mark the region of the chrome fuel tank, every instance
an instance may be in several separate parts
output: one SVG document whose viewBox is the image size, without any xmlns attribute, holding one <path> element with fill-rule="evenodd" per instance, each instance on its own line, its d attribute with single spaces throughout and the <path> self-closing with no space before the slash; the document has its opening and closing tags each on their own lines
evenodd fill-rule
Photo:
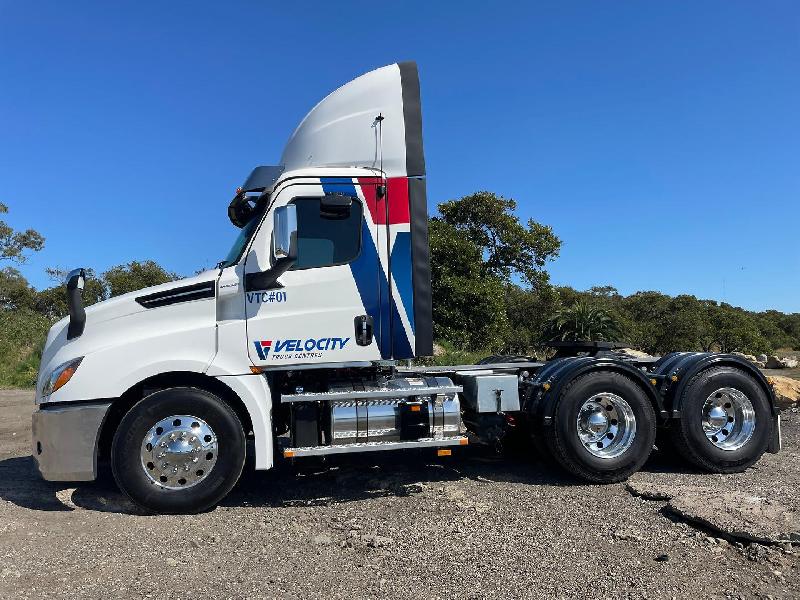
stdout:
<svg viewBox="0 0 800 600">
<path fill-rule="evenodd" d="M 411 439 L 434 438 L 459 435 L 461 422 L 460 407 L 457 393 L 407 397 L 336 401 L 330 402 L 330 437 L 332 445 L 372 442 L 391 442 Z M 388 382 L 388 388 L 407 390 L 416 387 L 429 389 L 433 386 L 453 386 L 448 378 L 432 378 L 420 379 L 402 378 Z"/>
</svg>

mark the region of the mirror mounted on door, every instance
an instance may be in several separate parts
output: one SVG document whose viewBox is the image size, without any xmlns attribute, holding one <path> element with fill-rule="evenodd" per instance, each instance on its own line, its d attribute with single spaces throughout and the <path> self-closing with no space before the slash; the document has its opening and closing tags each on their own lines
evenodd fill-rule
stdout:
<svg viewBox="0 0 800 600">
<path fill-rule="evenodd" d="M 353 198 L 351 196 L 341 193 L 328 193 L 323 196 L 320 201 L 320 214 L 322 218 L 333 220 L 340 220 L 347 219 L 350 215 Z"/>
<path fill-rule="evenodd" d="M 274 209 L 274 222 L 271 253 L 272 257 L 272 266 L 266 271 L 255 273 L 250 273 L 246 275 L 245 285 L 246 291 L 259 291 L 284 287 L 278 282 L 278 278 L 291 268 L 297 259 L 298 253 L 296 205 L 290 204 Z"/>
<path fill-rule="evenodd" d="M 274 260 L 291 259 L 293 263 L 297 257 L 297 220 L 296 205 L 291 204 L 275 208 L 274 218 L 273 243 L 272 255 Z"/>
</svg>

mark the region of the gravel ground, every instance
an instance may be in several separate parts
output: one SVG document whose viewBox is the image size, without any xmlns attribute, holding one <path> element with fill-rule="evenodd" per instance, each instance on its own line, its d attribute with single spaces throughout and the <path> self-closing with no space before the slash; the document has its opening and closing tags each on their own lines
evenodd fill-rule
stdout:
<svg viewBox="0 0 800 600">
<path fill-rule="evenodd" d="M 756 468 L 737 476 L 715 476 L 696 473 L 659 452 L 629 484 L 659 492 L 652 501 L 631 493 L 625 485 L 586 486 L 533 459 L 499 458 L 475 445 L 448 459 L 424 459 L 409 455 L 350 457 L 324 467 L 303 463 L 268 473 L 248 472 L 220 508 L 197 516 L 148 516 L 139 514 L 120 496 L 109 479 L 75 486 L 42 482 L 29 455 L 32 393 L 0 390 L 0 598 L 80 597 L 91 598 L 194 596 L 230 598 L 495 597 L 800 598 L 800 545 L 741 543 L 708 525 L 694 525 L 669 508 L 667 497 L 703 497 L 706 518 L 717 496 L 722 510 L 740 498 L 757 499 L 793 519 L 800 505 L 800 414 L 784 416 L 784 452 L 765 456 Z"/>
</svg>

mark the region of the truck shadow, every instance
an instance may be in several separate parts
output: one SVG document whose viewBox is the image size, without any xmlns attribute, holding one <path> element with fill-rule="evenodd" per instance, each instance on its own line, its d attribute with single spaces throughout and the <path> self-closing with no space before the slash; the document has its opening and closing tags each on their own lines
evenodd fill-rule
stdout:
<svg viewBox="0 0 800 600">
<path fill-rule="evenodd" d="M 391 496 L 401 497 L 414 495 L 432 487 L 441 489 L 450 482 L 472 480 L 484 483 L 511 482 L 534 486 L 580 486 L 585 484 L 567 475 L 557 467 L 534 456 L 528 457 L 521 455 L 499 456 L 487 448 L 475 445 L 463 449 L 452 457 L 411 456 L 407 453 L 341 456 L 324 462 L 298 461 L 294 464 L 282 462 L 269 472 L 255 471 L 252 464 L 247 464 L 238 485 L 220 504 L 225 507 L 273 507 L 314 506 L 347 503 L 371 498 Z M 49 512 L 67 512 L 79 509 L 135 515 L 146 515 L 118 490 L 108 468 L 102 469 L 97 481 L 85 483 L 57 483 L 41 480 L 31 456 L 10 458 L 0 461 L 0 499 L 28 509 Z M 656 473 L 687 472 L 686 466 L 661 453 L 655 453 L 643 470 Z"/>
</svg>

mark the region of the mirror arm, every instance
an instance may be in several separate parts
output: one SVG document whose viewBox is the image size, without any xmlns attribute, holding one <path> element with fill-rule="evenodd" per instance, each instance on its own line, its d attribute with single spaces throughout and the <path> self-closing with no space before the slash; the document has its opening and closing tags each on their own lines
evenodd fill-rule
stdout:
<svg viewBox="0 0 800 600">
<path fill-rule="evenodd" d="M 265 271 L 253 273 L 248 273 L 245 278 L 245 291 L 256 291 L 274 289 L 279 289 L 283 287 L 278 281 L 281 276 L 293 266 L 297 258 L 296 243 L 296 237 L 293 235 L 292 244 L 292 249 L 290 255 L 276 259 L 272 267 Z"/>
</svg>

